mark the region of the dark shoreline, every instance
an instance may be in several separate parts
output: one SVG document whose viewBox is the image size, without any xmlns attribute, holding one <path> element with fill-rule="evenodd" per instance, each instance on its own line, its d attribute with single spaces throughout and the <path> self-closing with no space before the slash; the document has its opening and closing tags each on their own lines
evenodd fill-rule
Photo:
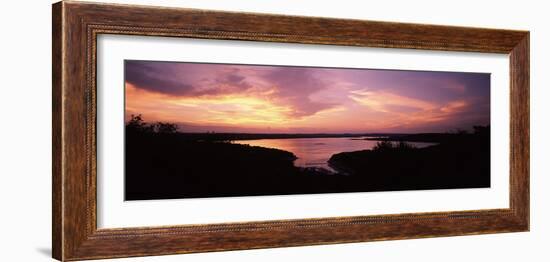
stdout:
<svg viewBox="0 0 550 262">
<path fill-rule="evenodd" d="M 382 141 L 403 142 L 416 142 L 437 143 L 444 143 L 456 140 L 459 137 L 467 137 L 473 135 L 468 133 L 461 134 L 445 133 L 417 133 L 415 134 L 388 134 L 388 135 L 375 138 L 363 138 L 363 140 L 378 140 Z"/>
<path fill-rule="evenodd" d="M 220 197 L 331 193 L 388 191 L 490 187 L 490 163 L 489 128 L 479 129 L 475 134 L 411 135 L 388 136 L 386 140 L 408 139 L 423 139 L 422 143 L 438 141 L 438 145 L 421 148 L 415 148 L 399 142 L 394 148 L 393 143 L 380 144 L 372 150 L 366 150 L 334 154 L 329 161 L 330 166 L 339 171 L 350 175 L 329 175 L 317 169 L 296 167 L 294 163 L 296 156 L 291 152 L 275 149 L 231 143 L 229 138 L 256 139 L 266 139 L 266 134 L 199 134 L 179 133 L 172 129 L 167 129 L 172 132 L 157 131 L 145 124 L 139 124 L 135 126 L 126 127 L 125 146 L 125 200 L 137 200 Z M 286 134 L 285 138 L 297 138 L 297 134 Z M 281 134 L 268 135 L 273 138 L 281 138 Z M 309 134 L 311 138 L 320 134 Z"/>
</svg>

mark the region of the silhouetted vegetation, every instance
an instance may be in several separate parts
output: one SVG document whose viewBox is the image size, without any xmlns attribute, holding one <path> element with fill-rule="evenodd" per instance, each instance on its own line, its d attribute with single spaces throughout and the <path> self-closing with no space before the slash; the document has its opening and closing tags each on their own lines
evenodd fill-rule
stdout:
<svg viewBox="0 0 550 262">
<path fill-rule="evenodd" d="M 131 115 L 131 118 L 126 126 L 126 132 L 131 134 L 132 133 L 145 133 L 168 134 L 173 134 L 177 133 L 178 126 L 175 124 L 163 122 L 158 122 L 151 124 L 146 123 L 143 119 L 141 114 L 137 115 Z"/>
<path fill-rule="evenodd" d="M 368 183 L 368 187 L 374 190 L 393 190 L 485 187 L 490 186 L 490 131 L 489 127 L 476 126 L 473 133 L 461 132 L 449 134 L 418 134 L 394 137 L 389 137 L 376 145 L 373 149 L 353 152 L 345 152 L 333 155 L 329 161 L 330 166 L 336 169 L 360 178 L 363 182 Z M 439 144 L 423 148 L 415 148 L 404 142 L 404 140 L 410 141 L 435 142 Z M 363 179 L 367 173 L 368 179 Z"/>
<path fill-rule="evenodd" d="M 414 146 L 403 141 L 398 142 L 397 144 L 390 141 L 384 140 L 386 141 L 381 141 L 376 144 L 371 150 L 371 151 L 378 152 L 402 151 L 416 149 Z"/>
<path fill-rule="evenodd" d="M 267 195 L 299 194 L 404 190 L 439 188 L 484 187 L 489 186 L 489 127 L 478 127 L 473 134 L 429 134 L 409 135 L 397 134 L 389 135 L 372 150 L 368 150 L 335 154 L 330 161 L 330 165 L 339 171 L 342 175 L 328 175 L 321 170 L 314 168 L 299 168 L 294 165 L 295 155 L 287 151 L 230 143 L 232 137 L 238 139 L 265 138 L 270 135 L 250 134 L 179 133 L 177 125 L 166 123 L 146 123 L 140 114 L 132 117 L 126 124 L 125 163 L 125 196 L 126 200 Z M 415 148 L 404 141 L 418 141 L 423 138 L 440 144 L 425 148 Z M 271 138 L 294 138 L 293 134 L 283 135 L 278 134 Z"/>
</svg>

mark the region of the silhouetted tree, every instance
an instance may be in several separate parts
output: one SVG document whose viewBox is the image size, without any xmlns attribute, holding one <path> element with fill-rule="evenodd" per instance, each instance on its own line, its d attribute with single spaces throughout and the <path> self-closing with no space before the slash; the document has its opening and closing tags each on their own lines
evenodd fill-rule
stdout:
<svg viewBox="0 0 550 262">
<path fill-rule="evenodd" d="M 149 133 L 168 134 L 172 134 L 177 133 L 178 128 L 176 124 L 164 122 L 157 122 L 153 124 L 149 124 L 144 121 L 142 115 L 138 114 L 139 115 L 131 115 L 130 119 L 126 125 L 127 132 L 132 133 Z"/>
<path fill-rule="evenodd" d="M 130 119 L 126 125 L 126 128 L 127 132 L 140 133 L 149 133 L 153 131 L 153 127 L 145 122 L 144 121 L 141 114 L 135 115 L 132 114 Z"/>
<path fill-rule="evenodd" d="M 417 148 L 412 145 L 404 141 L 400 141 L 399 143 L 395 143 L 390 141 L 380 141 L 374 146 L 372 150 L 378 152 L 400 151 L 408 151 Z"/>
<path fill-rule="evenodd" d="M 415 149 L 415 146 L 412 145 L 406 142 L 402 141 L 401 140 L 397 146 L 398 149 L 401 150 L 406 150 Z"/>
<path fill-rule="evenodd" d="M 154 128 L 153 128 L 155 133 L 164 134 L 172 134 L 177 133 L 177 125 L 175 124 L 164 122 L 158 122 L 154 124 Z"/>
<path fill-rule="evenodd" d="M 381 152 L 385 151 L 389 151 L 389 150 L 393 149 L 393 143 L 389 141 L 380 141 L 371 149 L 374 151 Z"/>
<path fill-rule="evenodd" d="M 458 135 L 463 135 L 468 134 L 468 131 L 464 129 L 458 128 L 456 129 L 455 129 L 454 133 Z"/>
</svg>

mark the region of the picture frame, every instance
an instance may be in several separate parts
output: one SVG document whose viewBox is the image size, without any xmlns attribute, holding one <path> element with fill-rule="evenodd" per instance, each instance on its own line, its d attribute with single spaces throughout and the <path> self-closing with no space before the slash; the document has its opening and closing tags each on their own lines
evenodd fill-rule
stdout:
<svg viewBox="0 0 550 262">
<path fill-rule="evenodd" d="M 52 6 L 52 66 L 52 175 L 52 257 L 62 261 L 156 255 L 293 246 L 481 234 L 529 231 L 529 32 L 508 30 L 322 18 L 212 11 L 189 9 L 61 1 Z M 155 227 L 97 228 L 97 78 L 97 39 L 100 34 L 151 36 L 331 45 L 509 54 L 510 64 L 510 176 L 509 208 L 460 211 L 357 216 L 208 224 L 170 225 Z"/>
</svg>

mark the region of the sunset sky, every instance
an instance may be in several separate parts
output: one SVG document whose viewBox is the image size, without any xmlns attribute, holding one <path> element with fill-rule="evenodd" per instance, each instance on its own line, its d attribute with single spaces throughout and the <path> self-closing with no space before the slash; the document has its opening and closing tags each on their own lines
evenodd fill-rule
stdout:
<svg viewBox="0 0 550 262">
<path fill-rule="evenodd" d="M 181 132 L 208 132 L 301 133 L 435 132 L 442 132 L 460 129 L 470 129 L 474 125 L 488 125 L 490 121 L 490 74 L 384 70 L 245 65 L 164 62 L 127 60 L 125 64 L 125 100 L 126 120 L 133 114 L 141 114 L 146 122 L 159 121 L 177 123 Z"/>
</svg>

